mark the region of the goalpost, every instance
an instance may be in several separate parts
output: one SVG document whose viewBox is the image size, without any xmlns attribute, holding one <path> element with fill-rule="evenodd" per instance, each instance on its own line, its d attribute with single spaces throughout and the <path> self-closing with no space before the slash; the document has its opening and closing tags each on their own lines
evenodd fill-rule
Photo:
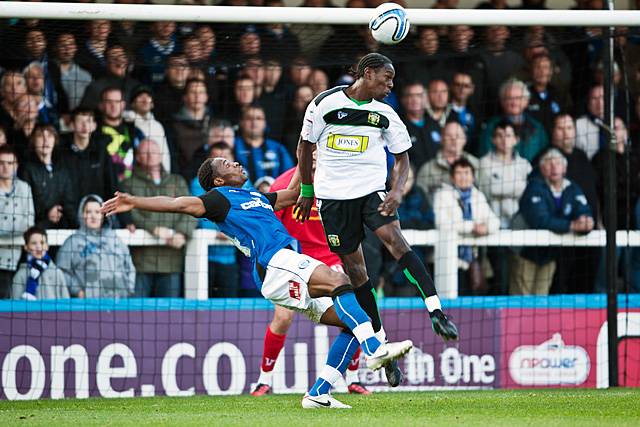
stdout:
<svg viewBox="0 0 640 427">
<path fill-rule="evenodd" d="M 624 346 L 624 384 L 639 385 L 640 379 L 632 375 L 640 364 L 634 342 L 640 329 L 640 300 L 626 292 L 626 312 L 618 314 L 614 247 L 640 248 L 640 232 L 629 228 L 610 232 L 595 230 L 583 236 L 568 233 L 560 235 L 544 230 L 502 230 L 484 237 L 462 236 L 450 231 L 407 229 L 405 235 L 411 245 L 434 247 L 433 255 L 425 251 L 425 260 L 433 260 L 436 285 L 467 333 L 457 348 L 433 340 L 416 299 L 384 298 L 386 331 L 411 337 L 423 346 L 409 356 L 404 367 L 410 380 L 404 389 L 563 386 L 607 387 L 618 383 L 618 348 Z M 168 395 L 246 393 L 255 374 L 262 331 L 272 316 L 269 304 L 249 299 L 210 299 L 208 245 L 229 245 L 216 239 L 214 230 L 195 230 L 184 248 L 184 300 L 94 300 L 81 307 L 80 301 L 27 303 L 0 301 L 0 314 L 18 322 L 60 323 L 53 332 L 46 330 L 41 340 L 28 334 L 28 328 L 0 333 L 0 364 L 3 351 L 7 354 L 2 375 L 12 387 L 10 395 L 0 390 L 0 398 L 20 398 L 154 395 L 163 392 Z M 221 101 L 215 115 L 236 118 L 233 82 L 240 76 L 256 77 L 255 68 L 268 68 L 273 55 L 290 81 L 295 67 L 324 71 L 330 84 L 347 81 L 346 70 L 360 50 L 354 48 L 352 58 L 337 54 L 358 37 L 364 40 L 373 9 L 55 3 L 0 2 L 0 19 L 55 21 L 61 28 L 47 27 L 51 52 L 58 32 L 83 32 L 71 23 L 96 20 L 212 24 L 221 50 L 211 75 L 202 74 L 218 87 L 207 94 Z M 608 296 L 506 297 L 502 289 L 489 296 L 459 298 L 459 249 L 472 246 L 483 248 L 586 248 L 597 254 L 608 247 Z M 422 66 L 417 27 L 428 27 L 436 32 L 441 45 L 436 58 L 451 65 L 456 55 L 447 50 L 453 42 L 440 28 L 451 25 L 512 27 L 513 50 L 523 49 L 531 36 L 524 27 L 541 26 L 559 28 L 596 27 L 632 27 L 640 25 L 640 11 L 406 9 L 414 34 L 396 47 L 379 47 L 404 69 Z M 281 24 L 290 24 L 309 37 L 320 37 L 322 27 L 342 28 L 330 46 L 313 46 L 314 59 L 305 61 L 283 48 L 255 66 L 253 53 L 242 56 L 225 52 L 236 49 L 242 33 L 234 24 Z M 291 344 L 277 366 L 277 392 L 299 392 L 314 369 L 311 347 L 322 355 L 331 333 L 296 320 Z M 566 59 L 571 43 L 609 40 L 613 37 L 553 33 L 557 59 Z M 604 65 L 572 70 L 572 81 L 591 79 L 594 72 L 604 72 L 603 85 L 613 91 L 613 59 Z M 117 235 L 132 248 L 156 247 L 163 239 L 139 229 L 135 235 L 121 229 Z M 55 334 L 62 336 L 79 311 L 86 315 L 87 331 L 77 342 L 56 341 Z M 98 363 L 77 375 L 75 392 L 64 384 L 65 359 L 86 367 L 96 359 Z M 485 120 L 498 113 L 497 90 L 477 104 Z M 20 55 L 19 38 L 1 40 L 3 52 Z M 401 295 L 405 290 L 380 266 L 382 282 Z M 386 390 L 383 377 L 367 372 L 368 385 L 375 390 Z M 536 364 L 545 359 L 577 362 L 545 370 Z M 50 245 L 60 245 L 72 231 L 51 231 Z M 280 113 L 282 136 L 293 123 L 286 120 L 292 113 L 283 107 Z M 11 238 L 0 237 L 0 245 L 22 245 L 22 238 L 17 234 Z M 91 343 L 95 333 L 104 333 L 100 340 L 115 341 L 103 348 Z M 35 375 L 50 354 L 52 360 L 44 379 Z M 103 389 L 89 390 L 88 375 L 95 375 Z M 299 85 L 292 84 L 282 91 L 289 103 Z M 578 271 L 564 283 L 579 283 L 588 273 Z M 409 72 L 399 75 L 405 84 L 421 77 Z M 123 368 L 113 368 L 109 363 L 113 356 L 123 359 Z M 144 361 L 155 361 L 159 370 L 144 371 Z M 609 107 L 607 127 L 614 128 L 613 106 Z M 120 378 L 121 390 L 111 387 L 109 377 Z M 136 331 L 123 338 L 122 325 L 130 325 Z M 161 83 L 149 80 L 146 90 L 152 93 Z M 198 26 L 193 26 L 180 37 L 186 42 Z M 479 29 L 476 35 L 479 46 L 487 37 Z M 137 62 L 130 66 L 151 69 L 152 64 Z M 179 373 L 178 363 L 187 363 L 186 373 Z M 20 26 L 20 37 L 30 29 Z M 572 91 L 571 83 L 564 82 L 566 91 Z M 508 258 L 508 250 L 497 257 Z M 601 315 L 607 305 L 607 318 Z"/>
</svg>

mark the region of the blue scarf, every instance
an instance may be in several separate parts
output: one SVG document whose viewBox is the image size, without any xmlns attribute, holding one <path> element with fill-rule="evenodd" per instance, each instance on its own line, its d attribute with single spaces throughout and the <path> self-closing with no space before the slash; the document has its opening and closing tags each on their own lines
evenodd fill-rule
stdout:
<svg viewBox="0 0 640 427">
<path fill-rule="evenodd" d="M 462 210 L 464 220 L 471 220 L 473 219 L 471 203 L 471 193 L 472 189 L 470 188 L 465 190 L 457 189 L 460 196 L 459 204 Z M 470 264 L 473 260 L 473 252 L 471 246 L 459 246 L 458 251 L 458 258 Z"/>
<path fill-rule="evenodd" d="M 27 255 L 27 264 L 28 270 L 26 288 L 25 294 L 28 294 L 26 298 L 32 299 L 36 299 L 37 291 L 39 284 L 39 279 L 44 271 L 48 268 L 51 259 L 46 251 L 44 255 L 40 260 L 31 255 Z"/>
</svg>

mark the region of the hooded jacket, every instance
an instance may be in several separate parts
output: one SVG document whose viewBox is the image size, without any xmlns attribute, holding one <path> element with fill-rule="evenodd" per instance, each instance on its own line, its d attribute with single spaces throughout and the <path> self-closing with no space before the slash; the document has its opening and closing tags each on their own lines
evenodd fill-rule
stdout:
<svg viewBox="0 0 640 427">
<path fill-rule="evenodd" d="M 106 217 L 100 230 L 92 230 L 87 228 L 82 215 L 85 204 L 89 201 L 96 201 L 102 205 L 103 200 L 98 195 L 88 195 L 81 199 L 78 210 L 81 225 L 78 231 L 65 240 L 58 252 L 56 265 L 64 272 L 71 295 L 77 295 L 80 290 L 85 290 L 85 298 L 100 298 L 127 297 L 133 293 L 135 285 L 135 269 L 127 245 L 122 242 L 111 227 L 111 219 Z"/>
</svg>

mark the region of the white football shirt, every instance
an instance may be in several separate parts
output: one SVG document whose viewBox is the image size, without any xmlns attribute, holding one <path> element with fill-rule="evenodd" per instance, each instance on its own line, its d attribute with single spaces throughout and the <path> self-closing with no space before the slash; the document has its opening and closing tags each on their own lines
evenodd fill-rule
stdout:
<svg viewBox="0 0 640 427">
<path fill-rule="evenodd" d="M 343 200 L 355 199 L 375 192 L 384 190 L 387 177 L 387 167 L 385 145 L 392 154 L 401 154 L 411 147 L 410 137 L 405 126 L 391 106 L 376 100 L 364 103 L 353 101 L 345 92 L 346 86 L 339 86 L 318 95 L 307 107 L 301 133 L 301 139 L 317 144 L 317 160 L 314 181 L 315 196 L 320 199 Z"/>
</svg>

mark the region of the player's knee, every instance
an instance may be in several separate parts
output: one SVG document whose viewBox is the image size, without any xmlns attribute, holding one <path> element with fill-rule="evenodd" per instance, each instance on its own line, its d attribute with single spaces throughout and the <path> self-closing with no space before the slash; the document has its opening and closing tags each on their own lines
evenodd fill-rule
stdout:
<svg viewBox="0 0 640 427">
<path fill-rule="evenodd" d="M 294 312 L 290 310 L 286 309 L 276 309 L 274 315 L 273 319 L 270 326 L 271 331 L 277 334 L 281 335 L 286 334 L 293 320 Z"/>
</svg>

